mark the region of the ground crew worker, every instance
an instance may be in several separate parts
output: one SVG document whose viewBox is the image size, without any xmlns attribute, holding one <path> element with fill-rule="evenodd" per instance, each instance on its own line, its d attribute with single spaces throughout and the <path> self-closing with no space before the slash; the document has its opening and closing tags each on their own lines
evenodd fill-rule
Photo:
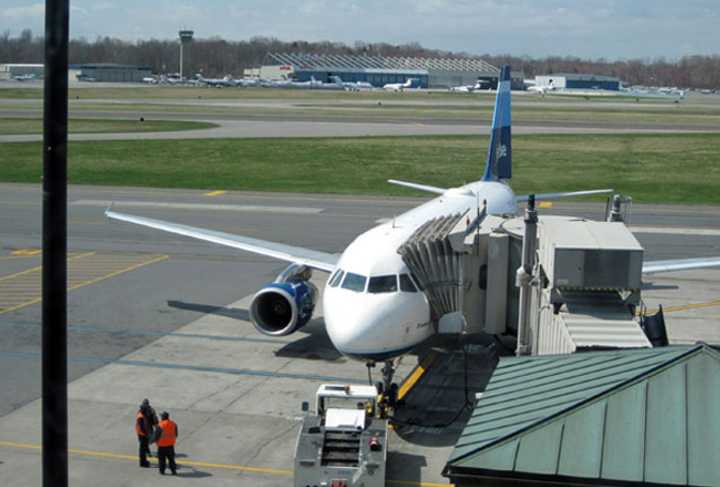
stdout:
<svg viewBox="0 0 720 487">
<path fill-rule="evenodd" d="M 136 414 L 135 429 L 138 438 L 139 446 L 139 466 L 145 468 L 150 467 L 150 463 L 147 459 L 147 455 L 149 452 L 149 440 L 151 432 L 151 423 L 146 415 L 148 410 L 141 405 Z"/>
<path fill-rule="evenodd" d="M 158 424 L 157 414 L 154 409 L 150 404 L 150 399 L 145 398 L 139 408 L 142 409 L 146 419 L 148 427 L 148 441 L 147 456 L 151 458 L 152 454 L 150 451 L 150 444 L 157 440 L 155 428 Z"/>
<path fill-rule="evenodd" d="M 175 452 L 174 447 L 178 434 L 178 428 L 176 423 L 169 418 L 169 412 L 162 412 L 159 424 L 159 428 L 161 428 L 161 433 L 157 442 L 158 448 L 158 457 L 160 474 L 165 475 L 166 459 L 173 475 L 177 475 L 177 466 L 175 460 Z"/>
</svg>

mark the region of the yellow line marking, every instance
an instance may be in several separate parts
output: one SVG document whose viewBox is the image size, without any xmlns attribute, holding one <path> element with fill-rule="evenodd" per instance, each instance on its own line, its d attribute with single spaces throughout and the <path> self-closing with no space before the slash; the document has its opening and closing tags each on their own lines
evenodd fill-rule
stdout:
<svg viewBox="0 0 720 487">
<path fill-rule="evenodd" d="M 177 459 L 178 466 L 185 466 L 226 470 L 265 474 L 288 477 L 294 474 L 293 470 L 268 467 L 258 467 L 241 465 L 214 463 L 182 459 Z M 109 452 L 69 448 L 67 453 L 75 455 L 92 458 L 97 458 L 132 461 L 137 461 L 137 455 L 132 455 Z M 424 482 L 400 480 L 388 480 L 387 483 L 392 484 L 425 487 L 451 487 L 454 484 L 430 482 Z M 0 441 L 0 447 L 19 449 L 40 451 L 43 445 L 22 443 L 7 441 Z"/>
<path fill-rule="evenodd" d="M 408 485 L 412 486 L 429 487 L 454 487 L 454 484 L 444 483 L 430 482 L 416 481 L 394 480 L 387 480 L 387 484 Z"/>
<path fill-rule="evenodd" d="M 169 259 L 169 255 L 162 255 L 150 260 L 141 262 L 133 265 L 90 280 L 86 280 L 76 284 L 68 286 L 68 291 L 70 291 L 105 280 L 123 273 L 129 272 L 143 266 Z M 24 302 L 14 306 L 0 309 L 0 314 L 3 314 L 18 310 L 22 308 L 42 302 L 42 298 L 41 296 L 28 301 Z M 95 252 L 90 252 L 78 255 L 68 259 L 67 261 L 95 254 Z M 17 274 L 15 276 L 27 273 L 34 270 L 38 270 L 42 268 L 42 266 L 37 267 Z M 6 278 L 12 277 L 14 276 L 6 276 Z"/>
<path fill-rule="evenodd" d="M 12 251 L 10 255 L 13 256 L 34 256 L 40 254 L 41 254 L 42 250 L 40 249 L 27 248 L 23 249 L 19 249 Z"/>
<path fill-rule="evenodd" d="M 685 305 L 681 305 L 673 306 L 663 307 L 663 313 L 669 313 L 683 311 L 687 310 L 714 307 L 720 306 L 720 298 L 712 301 L 700 303 L 690 303 Z M 653 309 L 649 309 L 645 312 L 648 314 L 654 314 L 658 311 L 658 307 Z"/>
<path fill-rule="evenodd" d="M 292 470 L 227 464 L 220 464 L 188 460 L 177 460 L 178 465 L 222 469 L 239 471 L 257 473 L 264 473 L 273 475 L 292 476 L 293 472 Z M 69 448 L 68 453 L 80 456 L 135 461 L 138 459 L 137 455 L 120 454 L 111 452 L 97 451 Z M 19 449 L 38 450 L 42 450 L 42 445 L 20 443 L 5 441 L 0 441 L 0 446 Z"/>
<path fill-rule="evenodd" d="M 129 272 L 136 269 L 141 267 L 168 259 L 170 255 L 163 255 L 150 260 L 132 265 L 132 266 L 115 271 L 109 274 L 85 281 L 68 288 L 68 290 L 73 290 L 85 286 L 99 282 L 118 275 L 124 273 Z"/>
<path fill-rule="evenodd" d="M 542 209 L 549 209 L 553 207 L 553 202 L 549 201 L 540 201 L 538 205 L 539 208 Z"/>
<path fill-rule="evenodd" d="M 227 192 L 223 190 L 217 190 L 211 192 L 205 193 L 205 196 L 220 196 L 225 194 Z"/>
<path fill-rule="evenodd" d="M 37 266 L 32 268 L 13 274 L 6 276 L 0 277 L 0 281 L 9 280 L 9 279 L 17 277 L 39 271 L 42 269 L 42 266 Z M 89 252 L 73 256 L 67 258 L 67 261 L 76 260 L 76 259 L 88 256 L 95 254 L 94 250 L 93 252 Z"/>
<path fill-rule="evenodd" d="M 436 357 L 436 353 L 430 352 L 405 380 L 399 389 L 398 394 L 398 399 L 402 399 L 415 385 L 433 363 Z"/>
<path fill-rule="evenodd" d="M 17 259 L 33 257 L 35 256 L 17 255 L 6 255 L 4 256 L 0 256 L 0 260 L 6 260 Z"/>
</svg>

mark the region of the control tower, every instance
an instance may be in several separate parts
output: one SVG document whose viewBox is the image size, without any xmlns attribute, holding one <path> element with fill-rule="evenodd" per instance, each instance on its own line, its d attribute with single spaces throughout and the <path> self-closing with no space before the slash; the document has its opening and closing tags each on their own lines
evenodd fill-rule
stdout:
<svg viewBox="0 0 720 487">
<path fill-rule="evenodd" d="M 183 78 L 184 54 L 185 47 L 189 45 L 192 41 L 194 32 L 191 30 L 180 30 L 179 33 L 180 44 L 179 65 L 179 75 L 182 80 Z"/>
</svg>

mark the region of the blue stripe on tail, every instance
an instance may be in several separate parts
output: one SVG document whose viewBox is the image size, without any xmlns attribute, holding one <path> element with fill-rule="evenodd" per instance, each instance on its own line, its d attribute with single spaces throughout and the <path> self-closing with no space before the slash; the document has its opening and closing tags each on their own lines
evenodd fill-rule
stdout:
<svg viewBox="0 0 720 487">
<path fill-rule="evenodd" d="M 491 131 L 491 136 L 485 169 L 482 181 L 494 181 L 511 178 L 512 172 L 511 127 L 511 86 L 510 65 L 504 65 L 501 69 L 499 78 Z"/>
</svg>

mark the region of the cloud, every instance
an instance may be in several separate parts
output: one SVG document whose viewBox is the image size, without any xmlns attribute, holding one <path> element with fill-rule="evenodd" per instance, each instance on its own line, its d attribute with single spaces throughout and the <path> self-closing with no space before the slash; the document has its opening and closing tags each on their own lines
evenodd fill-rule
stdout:
<svg viewBox="0 0 720 487">
<path fill-rule="evenodd" d="M 228 40 L 241 40 L 259 36 L 274 37 L 284 40 L 332 41 L 352 44 L 356 41 L 396 43 L 420 42 L 424 47 L 472 53 L 509 53 L 517 55 L 543 56 L 550 55 L 617 58 L 665 56 L 671 58 L 690 53 L 704 54 L 716 52 L 720 39 L 720 11 L 715 0 L 582 0 L 391 0 L 272 0 L 157 0 L 150 2 L 143 0 L 74 0 L 71 15 L 71 36 L 110 36 L 130 40 L 155 38 L 174 39 L 180 27 L 194 29 L 197 38 L 222 37 Z M 42 31 L 43 4 L 36 0 L 0 0 L 4 5 L 12 1 L 16 6 L 0 9 L 0 24 L 16 36 L 24 28 Z"/>
<path fill-rule="evenodd" d="M 2 10 L 2 17 L 6 17 L 10 19 L 16 20 L 32 18 L 40 18 L 44 17 L 45 11 L 45 3 L 37 3 L 28 6 L 12 7 Z"/>
</svg>

